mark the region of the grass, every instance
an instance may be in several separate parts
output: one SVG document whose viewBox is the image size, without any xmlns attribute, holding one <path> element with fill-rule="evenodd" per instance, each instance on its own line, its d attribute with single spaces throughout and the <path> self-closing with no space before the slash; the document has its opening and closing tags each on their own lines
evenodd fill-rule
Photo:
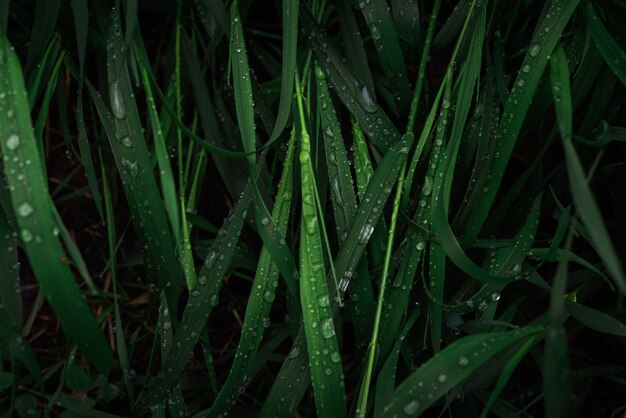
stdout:
<svg viewBox="0 0 626 418">
<path fill-rule="evenodd" d="M 0 410 L 4 415 L 81 417 L 164 416 L 358 417 L 621 416 L 625 411 L 626 282 L 621 261 L 626 253 L 623 191 L 626 78 L 626 5 L 621 1 L 560 0 L 514 2 L 482 1 L 273 1 L 228 0 L 15 2 L 0 3 Z"/>
</svg>

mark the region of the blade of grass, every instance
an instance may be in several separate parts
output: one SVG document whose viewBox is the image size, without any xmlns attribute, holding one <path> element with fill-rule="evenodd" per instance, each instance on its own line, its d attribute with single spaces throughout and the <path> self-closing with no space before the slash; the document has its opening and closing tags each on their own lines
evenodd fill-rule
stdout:
<svg viewBox="0 0 626 418">
<path fill-rule="evenodd" d="M 238 391 L 258 351 L 265 328 L 269 325 L 269 315 L 272 304 L 275 298 L 275 287 L 278 277 L 278 269 L 271 259 L 269 251 L 263 248 L 256 267 L 256 272 L 252 286 L 253 292 L 248 300 L 245 317 L 242 328 L 242 334 L 238 345 L 236 354 L 227 379 L 210 409 L 207 413 L 207 417 L 214 417 L 226 413 L 237 398 Z M 291 201 L 293 194 L 293 169 L 295 149 L 295 129 L 289 143 L 279 184 L 276 203 L 272 215 L 280 231 L 285 234 L 289 218 Z"/>
<path fill-rule="evenodd" d="M 282 0 L 282 39 L 283 45 L 282 54 L 281 77 L 281 88 L 279 105 L 276 122 L 268 142 L 274 141 L 282 132 L 288 120 L 292 105 L 294 78 L 296 69 L 297 47 L 298 23 L 299 0 Z"/>
<path fill-rule="evenodd" d="M 343 104 L 357 120 L 362 129 L 370 139 L 375 147 L 383 154 L 387 152 L 391 146 L 400 141 L 400 134 L 384 111 L 374 100 L 372 95 L 366 86 L 355 77 L 336 49 L 332 47 L 332 42 L 307 8 L 302 5 L 301 10 L 304 31 L 319 62 L 323 65 L 323 69 Z"/>
<path fill-rule="evenodd" d="M 603 221 L 601 212 L 594 198 L 590 188 L 582 165 L 572 142 L 573 119 L 568 67 L 565 54 L 561 46 L 551 57 L 551 82 L 559 130 L 561 135 L 569 181 L 570 190 L 579 216 L 586 229 L 594 248 L 600 256 L 617 287 L 621 293 L 626 292 L 626 281 L 619 258 Z"/>
<path fill-rule="evenodd" d="M 92 314 L 81 296 L 77 285 L 68 266 L 62 262 L 65 255 L 55 231 L 56 224 L 52 215 L 51 201 L 47 188 L 44 171 L 33 133 L 22 72 L 18 59 L 5 37 L 0 36 L 0 77 L 5 81 L 2 85 L 4 90 L 0 103 L 3 118 L 0 124 L 0 139 L 2 152 L 5 157 L 4 166 L 9 186 L 13 207 L 18 216 L 18 225 L 24 249 L 42 289 L 59 318 L 65 330 L 81 349 L 88 359 L 104 374 L 108 374 L 111 366 L 111 354 Z"/>
<path fill-rule="evenodd" d="M 174 337 L 173 345 L 175 349 L 170 352 L 158 375 L 147 383 L 133 408 L 136 413 L 143 411 L 153 405 L 158 405 L 176 383 L 199 339 L 202 329 L 205 325 L 213 308 L 218 304 L 218 293 L 236 247 L 236 243 L 240 235 L 251 198 L 251 185 L 249 184 L 226 220 L 205 259 L 202 268 L 199 272 L 197 282 L 190 294 L 190 298 L 184 310 L 182 319 Z"/>
<path fill-rule="evenodd" d="M 543 327 L 537 326 L 529 326 L 507 332 L 497 333 L 478 334 L 465 337 L 451 344 L 421 366 L 399 385 L 394 392 L 391 402 L 385 407 L 381 417 L 385 418 L 396 416 L 416 417 L 432 405 L 448 391 L 460 383 L 495 355 L 511 345 L 525 338 L 541 332 Z"/>
<path fill-rule="evenodd" d="M 462 246 L 466 247 L 476 239 L 489 213 L 500 185 L 534 94 L 547 63 L 550 55 L 578 4 L 578 0 L 569 1 L 557 0 L 551 0 L 545 5 L 541 20 L 539 21 L 525 57 L 506 102 L 496 136 L 496 145 L 493 153 L 494 158 L 490 173 L 491 177 L 488 178 L 483 189 L 483 197 L 477 205 L 467 223 L 467 229 L 462 242 Z"/>
<path fill-rule="evenodd" d="M 111 146 L 133 218 L 136 233 L 142 243 L 149 283 L 156 287 L 156 293 L 165 290 L 170 310 L 175 312 L 178 301 L 178 295 L 181 282 L 181 273 L 175 250 L 176 246 L 169 228 L 165 208 L 157 186 L 151 163 L 129 77 L 121 32 L 119 8 L 113 10 L 113 19 L 108 40 L 107 71 L 111 109 L 111 114 L 96 93 L 92 95 Z"/>
<path fill-rule="evenodd" d="M 318 222 L 318 213 L 315 203 L 315 186 L 313 169 L 310 158 L 311 152 L 310 141 L 306 126 L 302 95 L 299 90 L 299 80 L 296 75 L 296 90 L 302 137 L 299 159 L 301 167 L 302 195 L 302 212 L 300 240 L 300 286 L 303 320 L 317 414 L 320 417 L 345 417 L 345 397 L 343 373 L 335 330 L 335 323 L 330 306 L 330 298 L 324 270 L 322 247 Z"/>
<path fill-rule="evenodd" d="M 360 1 L 359 7 L 364 17 L 374 44 L 386 77 L 389 81 L 391 90 L 398 105 L 399 113 L 404 114 L 407 112 L 410 102 L 408 80 L 406 66 L 395 27 L 390 12 L 390 8 L 385 0 L 373 0 L 366 2 Z"/>
<path fill-rule="evenodd" d="M 597 48 L 606 63 L 623 85 L 626 86 L 626 53 L 609 33 L 606 28 L 600 17 L 597 13 L 591 1 L 585 1 L 583 8 L 586 25 Z"/>
</svg>

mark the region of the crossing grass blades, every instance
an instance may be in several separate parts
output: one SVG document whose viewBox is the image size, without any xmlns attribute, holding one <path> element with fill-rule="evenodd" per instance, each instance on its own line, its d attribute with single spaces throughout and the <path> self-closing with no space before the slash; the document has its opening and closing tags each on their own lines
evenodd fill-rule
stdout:
<svg viewBox="0 0 626 418">
<path fill-rule="evenodd" d="M 626 119 L 626 4 L 619 0 L 498 1 L 494 0 L 321 0 L 35 1 L 0 1 L 0 409 L 4 416 L 135 417 L 395 417 L 622 416 L 626 411 L 626 320 L 624 275 Z"/>
</svg>

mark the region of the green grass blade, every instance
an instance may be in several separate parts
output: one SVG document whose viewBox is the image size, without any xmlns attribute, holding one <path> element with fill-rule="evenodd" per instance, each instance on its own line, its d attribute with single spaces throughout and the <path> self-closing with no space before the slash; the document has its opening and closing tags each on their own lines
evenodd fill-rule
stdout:
<svg viewBox="0 0 626 418">
<path fill-rule="evenodd" d="M 79 59 L 79 67 L 82 73 L 84 66 L 86 48 L 89 24 L 89 17 L 88 0 L 72 0 L 71 3 L 73 14 Z"/>
<path fill-rule="evenodd" d="M 374 0 L 367 2 L 360 2 L 359 6 L 367 24 L 372 39 L 379 57 L 381 65 L 386 76 L 389 81 L 391 90 L 395 99 L 398 103 L 399 113 L 404 114 L 407 112 L 410 102 L 408 80 L 406 66 L 395 27 L 390 12 L 390 8 L 385 0 Z"/>
<path fill-rule="evenodd" d="M 38 362 L 34 352 L 26 340 L 22 336 L 16 325 L 8 312 L 2 307 L 0 307 L 0 338 L 6 346 L 9 351 L 23 363 L 34 378 L 39 387 L 43 389 L 43 383 L 42 376 Z"/>
<path fill-rule="evenodd" d="M 622 322 L 612 316 L 598 310 L 576 303 L 570 301 L 566 301 L 566 308 L 571 315 L 582 324 L 589 328 L 605 333 L 622 337 L 626 336 L 626 325 Z"/>
<path fill-rule="evenodd" d="M 598 50 L 609 67 L 624 86 L 626 86 L 626 53 L 609 33 L 606 28 L 600 17 L 596 11 L 591 1 L 585 1 L 583 6 L 585 21 L 592 38 L 596 45 Z"/>
<path fill-rule="evenodd" d="M 565 159 L 569 180 L 570 191 L 578 213 L 587 232 L 594 248 L 603 260 L 608 271 L 618 288 L 622 293 L 626 292 L 626 279 L 622 269 L 620 260 L 614 247 L 607 229 L 603 221 L 602 215 L 589 186 L 585 172 L 572 142 L 573 119 L 569 78 L 569 71 L 564 51 L 559 47 L 551 57 L 551 82 L 558 124 L 565 153 Z"/>
<path fill-rule="evenodd" d="M 82 95 L 82 81 L 80 84 L 77 100 L 76 109 L 76 119 L 78 134 L 77 133 L 81 163 L 83 164 L 92 196 L 98 212 L 101 218 L 104 219 L 102 204 L 102 199 L 98 185 L 95 169 L 92 158 L 91 149 L 85 124 Z"/>
<path fill-rule="evenodd" d="M 370 158 L 368 146 L 362 131 L 356 122 L 352 119 L 352 125 L 354 149 L 354 168 L 357 187 L 357 192 L 359 197 L 359 201 L 363 201 L 369 183 L 374 173 L 374 170 Z M 385 239 L 387 235 L 387 229 L 384 218 L 382 216 L 376 225 L 369 241 L 369 249 L 368 253 L 372 261 L 372 267 L 381 267 L 384 261 L 384 257 Z"/>
<path fill-rule="evenodd" d="M 536 344 L 539 337 L 539 333 L 529 338 L 528 338 L 509 360 L 500 374 L 496 383 L 490 394 L 489 398 L 485 404 L 481 413 L 481 418 L 486 418 L 491 409 L 495 406 L 499 396 L 513 373 L 519 364 L 523 359 L 531 348 Z"/>
<path fill-rule="evenodd" d="M 318 113 L 320 114 L 322 135 L 324 139 L 325 150 L 334 216 L 339 244 L 342 245 L 353 221 L 357 206 L 352 179 L 352 175 L 339 124 L 324 75 L 320 68 L 316 66 Z M 355 323 L 356 342 L 357 348 L 367 344 L 368 332 L 374 313 L 374 299 L 370 276 L 366 259 L 362 259 L 357 269 L 357 276 L 350 289 L 351 305 Z M 371 171 L 371 166 L 362 169 Z M 357 172 L 361 167 L 356 167 Z"/>
<path fill-rule="evenodd" d="M 238 125 L 244 149 L 247 154 L 247 163 L 252 182 L 254 202 L 254 213 L 258 232 L 285 280 L 291 294 L 296 300 L 298 292 L 296 280 L 298 274 L 293 255 L 275 225 L 264 201 L 257 182 L 255 147 L 256 139 L 254 117 L 254 110 L 251 77 L 241 18 L 239 14 L 237 0 L 231 5 L 231 42 L 229 47 L 231 64 L 233 70 L 235 103 Z"/>
<path fill-rule="evenodd" d="M 229 375 L 220 392 L 207 414 L 210 417 L 218 416 L 226 412 L 237 398 L 238 390 L 257 353 L 265 329 L 269 323 L 269 315 L 272 304 L 275 298 L 275 287 L 278 277 L 278 269 L 271 259 L 268 249 L 262 249 L 256 268 L 256 272 L 252 287 L 253 291 L 248 301 L 242 332 L 233 363 L 230 369 Z M 285 234 L 290 213 L 291 198 L 293 194 L 293 171 L 295 148 L 295 131 L 293 131 L 285 159 L 278 190 L 276 203 L 272 215 L 280 231 Z"/>
<path fill-rule="evenodd" d="M 345 417 L 345 397 L 343 373 L 335 330 L 335 321 L 330 306 L 330 296 L 324 270 L 324 262 L 317 209 L 315 203 L 316 188 L 311 160 L 311 148 L 306 126 L 301 94 L 298 90 L 298 105 L 301 123 L 302 137 L 299 159 L 301 167 L 302 195 L 302 214 L 300 231 L 300 288 L 303 319 L 316 408 L 318 417 Z"/>
<path fill-rule="evenodd" d="M 42 289 L 59 318 L 65 330 L 81 349 L 86 356 L 102 373 L 107 374 L 110 370 L 112 357 L 105 340 L 83 298 L 68 266 L 62 262 L 65 255 L 55 231 L 56 224 L 52 214 L 51 201 L 47 188 L 44 171 L 33 133 L 22 72 L 17 56 L 11 49 L 6 39 L 3 35 L 0 39 L 0 76 L 5 82 L 2 87 L 4 91 L 0 99 L 0 109 L 2 109 L 2 120 L 0 131 L 0 139 L 2 152 L 5 157 L 4 166 L 10 191 L 13 207 L 18 216 L 18 225 L 24 249 Z"/>
<path fill-rule="evenodd" d="M 288 120 L 292 105 L 294 78 L 296 69 L 298 24 L 299 0 L 282 0 L 282 38 L 283 42 L 281 74 L 281 88 L 279 105 L 276 122 L 270 137 L 269 142 L 271 142 L 281 134 Z"/>
<path fill-rule="evenodd" d="M 159 404 L 177 382 L 199 339 L 202 330 L 212 310 L 218 303 L 218 295 L 222 282 L 236 248 L 236 244 L 241 232 L 251 198 L 251 185 L 249 184 L 224 224 L 205 259 L 202 268 L 199 272 L 196 286 L 190 291 L 190 298 L 185 308 L 182 319 L 174 337 L 173 345 L 174 349 L 170 352 L 158 375 L 147 384 L 134 407 L 135 412 L 145 411 L 148 407 Z"/>
<path fill-rule="evenodd" d="M 361 81 L 357 80 L 336 49 L 332 47 L 332 42 L 318 24 L 309 10 L 303 6 L 301 10 L 304 31 L 310 42 L 314 52 L 323 69 L 338 95 L 340 99 L 357 121 L 374 146 L 382 153 L 386 153 L 390 147 L 400 141 L 400 134 L 382 108 L 377 104 L 368 89 Z"/>
<path fill-rule="evenodd" d="M 415 324 L 420 314 L 420 309 L 415 309 L 408 318 L 406 323 L 398 335 L 394 347 L 382 366 L 376 382 L 375 405 L 374 416 L 380 416 L 384 410 L 385 405 L 389 404 L 392 400 L 396 379 L 396 373 L 400 356 L 401 347 L 408 334 Z"/>
<path fill-rule="evenodd" d="M 341 278 L 339 284 L 339 290 L 343 293 L 347 289 L 358 261 L 362 255 L 376 225 L 382 214 L 382 209 L 390 195 L 393 185 L 397 181 L 398 175 L 407 160 L 409 149 L 414 139 L 412 135 L 405 135 L 402 140 L 392 147 L 382 159 L 368 185 L 365 193 L 358 208 L 350 230 L 335 260 L 335 268 L 337 273 Z"/>
<path fill-rule="evenodd" d="M 159 169 L 161 182 L 161 188 L 163 196 L 165 209 L 167 213 L 172 231 L 176 242 L 180 241 L 180 230 L 178 206 L 174 177 L 170 163 L 162 128 L 152 93 L 147 69 L 140 63 L 140 70 L 146 95 L 148 114 L 151 123 L 154 140 L 154 147 Z"/>
<path fill-rule="evenodd" d="M 10 225 L 4 213 L 0 210 L 0 277 L 4 278 L 0 282 L 0 299 L 2 305 L 14 324 L 19 327 L 21 326 L 23 321 L 22 300 L 20 282 L 20 271 L 18 262 L 17 239 L 17 235 Z"/>
<path fill-rule="evenodd" d="M 176 256 L 174 240 L 168 226 L 167 217 L 163 202 L 158 190 L 147 146 L 143 134 L 139 114 L 130 82 L 121 32 L 119 10 L 115 9 L 113 13 L 113 21 L 108 42 L 108 77 L 111 114 L 97 94 L 92 91 L 93 98 L 110 143 L 134 221 L 135 230 L 143 246 L 146 269 L 150 283 L 156 286 L 157 292 L 163 289 L 166 291 L 168 303 L 171 311 L 176 311 L 181 280 L 180 266 Z M 88 88 L 93 89 L 88 83 Z"/>
<path fill-rule="evenodd" d="M 342 24 L 342 28 L 341 35 L 343 40 L 346 58 L 350 66 L 355 72 L 358 79 L 362 80 L 368 91 L 372 93 L 372 98 L 375 99 L 374 83 L 367 59 L 366 51 L 363 44 L 363 40 L 352 8 L 349 1 L 343 0 L 338 2 L 337 7 L 338 17 Z"/>
<path fill-rule="evenodd" d="M 304 330 L 302 328 L 294 340 L 292 347 L 283 363 L 280 371 L 276 378 L 271 390 L 267 397 L 259 414 L 259 418 L 290 418 L 300 403 L 311 383 L 311 377 L 308 365 L 308 357 L 306 339 Z"/>
<path fill-rule="evenodd" d="M 33 23 L 33 28 L 30 39 L 26 63 L 24 67 L 24 74 L 30 75 L 45 50 L 56 24 L 61 4 L 61 0 L 37 0 L 35 8 L 35 15 Z"/>
<path fill-rule="evenodd" d="M 400 384 L 394 392 L 392 401 L 385 408 L 381 418 L 397 416 L 417 417 L 432 405 L 448 391 L 460 383 L 499 352 L 524 338 L 542 331 L 541 326 L 530 326 L 503 333 L 497 333 L 479 334 L 465 337 L 455 342 L 447 347 L 425 363 Z"/>
<path fill-rule="evenodd" d="M 488 215 L 500 185 L 534 94 L 547 63 L 550 55 L 578 4 L 578 0 L 552 0 L 546 3 L 542 17 L 538 23 L 532 40 L 528 47 L 528 50 L 507 100 L 498 129 L 496 137 L 496 145 L 493 153 L 494 158 L 489 177 L 485 183 L 483 196 L 468 221 L 468 229 L 464 237 L 464 244 L 473 242 L 478 235 Z"/>
</svg>

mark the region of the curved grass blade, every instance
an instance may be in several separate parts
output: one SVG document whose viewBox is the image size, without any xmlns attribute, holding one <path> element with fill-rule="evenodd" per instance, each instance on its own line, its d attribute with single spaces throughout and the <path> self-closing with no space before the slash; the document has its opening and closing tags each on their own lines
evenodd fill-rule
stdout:
<svg viewBox="0 0 626 418">
<path fill-rule="evenodd" d="M 408 79 L 403 53 L 397 36 L 397 32 L 392 19 L 387 1 L 383 0 L 371 0 L 373 1 L 360 2 L 359 6 L 367 24 L 372 39 L 379 57 L 381 65 L 386 76 L 390 83 L 390 87 L 397 102 L 401 114 L 405 114 L 408 110 L 410 102 Z"/>
<path fill-rule="evenodd" d="M 22 302 L 20 282 L 20 271 L 18 262 L 17 239 L 17 235 L 6 218 L 4 213 L 0 209 L 0 277 L 3 277 L 0 281 L 0 300 L 12 323 L 17 327 L 21 327 L 23 320 Z M 1 184 L 0 187 L 5 187 Z"/>
<path fill-rule="evenodd" d="M 339 284 L 340 293 L 345 292 L 351 280 L 355 268 L 362 255 L 376 225 L 381 216 L 383 208 L 391 192 L 393 185 L 397 181 L 398 175 L 407 160 L 409 149 L 413 142 L 414 138 L 412 134 L 407 134 L 385 154 L 369 183 L 365 193 L 359 205 L 347 236 L 335 260 L 335 268 L 337 275 L 341 277 Z"/>
<path fill-rule="evenodd" d="M 525 341 L 522 345 L 509 360 L 500 374 L 496 383 L 490 394 L 489 398 L 482 410 L 480 418 L 487 418 L 489 412 L 495 405 L 500 394 L 513 373 L 519 364 L 529 351 L 537 342 L 539 340 L 540 334 L 536 334 Z"/>
<path fill-rule="evenodd" d="M 622 322 L 612 316 L 598 310 L 576 303 L 570 301 L 566 301 L 566 309 L 574 318 L 582 324 L 591 329 L 608 334 L 622 337 L 626 336 L 626 325 Z"/>
<path fill-rule="evenodd" d="M 297 47 L 299 0 L 282 0 L 282 37 L 283 43 L 281 73 L 281 88 L 279 105 L 276 122 L 273 130 L 270 136 L 269 142 L 274 141 L 282 132 L 288 120 L 292 105 L 294 79 L 296 67 Z"/>
<path fill-rule="evenodd" d="M 546 3 L 542 17 L 537 26 L 534 35 L 506 103 L 496 136 L 496 145 L 493 153 L 494 159 L 490 171 L 490 176 L 485 183 L 483 196 L 476 206 L 468 220 L 464 243 L 471 244 L 477 237 L 489 213 L 505 172 L 534 94 L 547 63 L 550 55 L 578 4 L 578 0 L 552 0 Z"/>
<path fill-rule="evenodd" d="M 569 180 L 570 191 L 578 213 L 594 248 L 603 260 L 608 271 L 621 293 L 626 293 L 626 278 L 621 267 L 621 263 L 602 218 L 602 215 L 589 186 L 587 178 L 572 141 L 573 117 L 569 78 L 569 71 L 564 51 L 559 47 L 551 59 L 551 82 L 558 124 L 565 153 L 565 159 Z"/>
<path fill-rule="evenodd" d="M 173 344 L 174 349 L 170 351 L 157 376 L 148 382 L 132 410 L 138 413 L 158 404 L 169 394 L 172 387 L 176 384 L 188 361 L 212 310 L 218 303 L 218 295 L 222 280 L 230 264 L 231 259 L 236 249 L 236 244 L 247 215 L 247 209 L 250 204 L 252 188 L 249 183 L 243 194 L 227 218 L 204 261 L 195 286 L 190 292 L 190 298 L 185 308 L 182 319 L 174 337 Z"/>
<path fill-rule="evenodd" d="M 92 91 L 92 96 L 109 140 L 122 181 L 133 219 L 136 233 L 143 245 L 145 267 L 151 284 L 155 285 L 157 292 L 165 290 L 170 311 L 175 312 L 178 301 L 178 295 L 182 278 L 180 268 L 180 264 L 176 256 L 176 246 L 168 225 L 167 215 L 153 174 L 152 165 L 142 129 L 139 114 L 130 83 L 120 24 L 119 7 L 113 11 L 113 20 L 108 41 L 108 78 L 111 109 L 110 113 L 98 95 Z M 94 89 L 87 84 L 89 90 Z"/>
<path fill-rule="evenodd" d="M 389 275 L 390 266 L 399 209 L 402 192 L 402 185 L 406 167 L 405 163 L 401 170 L 397 181 L 396 192 L 393 203 L 393 209 L 391 217 L 382 275 L 380 280 L 379 291 L 370 344 L 368 348 L 368 353 L 365 372 L 357 402 L 356 413 L 358 417 L 364 418 L 366 414 L 368 402 L 368 398 L 372 376 L 374 372 L 375 358 L 380 344 L 379 337 L 381 320 L 383 307 L 386 301 L 386 296 L 385 292 Z"/>
<path fill-rule="evenodd" d="M 275 225 L 264 201 L 257 182 L 255 147 L 256 137 L 254 119 L 254 110 L 251 77 L 241 19 L 239 14 L 237 0 L 231 5 L 231 22 L 230 57 L 233 72 L 234 84 L 235 105 L 239 129 L 244 149 L 247 154 L 247 164 L 253 190 L 255 220 L 258 232 L 285 280 L 292 297 L 296 300 L 298 293 L 296 280 L 298 274 L 293 255 Z"/>
<path fill-rule="evenodd" d="M 0 307 L 0 338 L 4 343 L 12 355 L 18 358 L 26 367 L 29 371 L 39 387 L 43 389 L 43 381 L 39 365 L 35 354 L 27 341 L 23 338 L 9 314 L 4 307 Z"/>
<path fill-rule="evenodd" d="M 24 74 L 30 75 L 39 59 L 42 56 L 52 34 L 57 21 L 61 4 L 61 0 L 37 0 L 35 7 L 35 13 L 31 35 L 26 63 L 24 67 Z"/>
<path fill-rule="evenodd" d="M 279 272 L 267 249 L 263 248 L 256 267 L 256 273 L 252 286 L 253 290 L 248 301 L 241 336 L 229 375 L 207 415 L 209 417 L 216 417 L 227 412 L 236 399 L 245 376 L 250 368 L 259 348 L 264 331 L 269 323 L 269 315 L 272 304 L 275 298 L 275 286 L 277 282 Z M 295 131 L 294 129 L 287 151 L 277 194 L 277 198 L 272 215 L 281 233 L 285 233 L 289 219 L 293 185 L 293 171 L 295 148 Z"/>
<path fill-rule="evenodd" d="M 337 119 L 323 71 L 316 64 L 317 95 L 318 109 L 321 120 L 322 135 L 324 139 L 330 189 L 339 244 L 342 245 L 347 235 L 355 214 L 357 206 L 351 172 L 345 147 L 342 138 L 339 123 Z M 351 304 L 355 324 L 356 342 L 357 348 L 367 344 L 368 330 L 374 315 L 374 299 L 370 276 L 366 259 L 362 259 L 357 268 L 356 277 L 350 290 Z M 371 172 L 371 166 L 367 167 Z"/>
<path fill-rule="evenodd" d="M 366 52 L 363 44 L 363 40 L 351 5 L 348 0 L 340 0 L 337 5 L 338 16 L 342 26 L 341 34 L 343 41 L 346 58 L 351 68 L 353 68 L 358 79 L 362 80 L 367 89 L 372 95 L 372 99 L 375 99 L 374 81 L 368 64 Z"/>
<path fill-rule="evenodd" d="M 151 123 L 154 140 L 154 147 L 159 169 L 165 209 L 167 213 L 173 233 L 175 242 L 179 242 L 180 238 L 180 231 L 178 207 L 174 178 L 159 117 L 156 108 L 148 74 L 148 70 L 139 62 L 140 67 L 139 69 L 141 74 L 146 94 L 146 98 L 148 110 L 148 115 Z"/>
<path fill-rule="evenodd" d="M 398 335 L 394 346 L 390 354 L 385 361 L 379 373 L 376 384 L 374 417 L 377 417 L 381 415 L 386 405 L 391 402 L 395 386 L 396 376 L 396 372 L 400 355 L 401 347 L 408 334 L 413 327 L 418 318 L 421 310 L 417 307 L 409 316 L 406 323 Z"/>
<path fill-rule="evenodd" d="M 352 124 L 354 151 L 354 168 L 359 199 L 361 202 L 365 198 L 365 194 L 367 187 L 374 172 L 370 158 L 369 150 L 362 131 L 356 122 L 352 119 Z M 384 258 L 385 239 L 387 235 L 387 228 L 384 218 L 381 216 L 375 227 L 369 242 L 369 254 L 374 268 L 382 266 Z"/>
<path fill-rule="evenodd" d="M 80 294 L 79 289 L 69 268 L 64 262 L 65 254 L 55 231 L 56 224 L 52 214 L 52 202 L 48 192 L 46 179 L 41 161 L 43 156 L 39 154 L 33 132 L 21 68 L 17 57 L 4 36 L 0 36 L 0 76 L 3 93 L 0 97 L 0 107 L 2 118 L 0 125 L 0 139 L 5 171 L 20 234 L 24 249 L 42 289 L 46 295 L 50 304 L 58 316 L 64 329 L 80 348 L 88 359 L 104 374 L 108 374 L 111 366 L 112 355 L 95 319 Z"/>
<path fill-rule="evenodd" d="M 301 123 L 302 135 L 300 155 L 302 194 L 302 210 L 300 240 L 300 289 L 303 319 L 316 408 L 318 417 L 346 417 L 344 383 L 343 373 L 335 330 L 335 327 L 326 277 L 324 273 L 324 261 L 318 221 L 318 213 L 315 203 L 316 188 L 311 160 L 311 150 L 309 137 L 304 119 L 304 111 L 301 94 L 297 85 L 297 97 Z"/>
<path fill-rule="evenodd" d="M 294 340 L 294 342 L 268 395 L 259 414 L 259 418 L 289 418 L 293 416 L 293 412 L 297 408 L 311 383 L 311 379 L 310 370 L 308 366 L 308 357 L 305 333 L 302 328 Z"/>
<path fill-rule="evenodd" d="M 381 417 L 386 418 L 397 416 L 417 417 L 425 411 L 447 392 L 459 384 L 496 354 L 515 343 L 525 338 L 541 332 L 543 328 L 539 326 L 529 326 L 507 332 L 480 334 L 465 337 L 451 344 L 425 363 L 400 384 L 393 394 L 392 402 L 386 405 Z"/>
<path fill-rule="evenodd" d="M 301 12 L 303 23 L 303 29 L 319 62 L 323 65 L 323 69 L 338 95 L 340 99 L 357 121 L 374 146 L 383 154 L 401 139 L 400 134 L 387 115 L 374 100 L 372 94 L 364 84 L 355 77 L 336 49 L 332 46 L 332 42 L 317 22 L 306 6 L 301 6 Z"/>
<path fill-rule="evenodd" d="M 626 53 L 610 34 L 607 30 L 600 17 L 597 13 L 591 1 L 585 1 L 583 8 L 586 25 L 600 53 L 609 67 L 624 86 L 626 86 Z"/>
</svg>

